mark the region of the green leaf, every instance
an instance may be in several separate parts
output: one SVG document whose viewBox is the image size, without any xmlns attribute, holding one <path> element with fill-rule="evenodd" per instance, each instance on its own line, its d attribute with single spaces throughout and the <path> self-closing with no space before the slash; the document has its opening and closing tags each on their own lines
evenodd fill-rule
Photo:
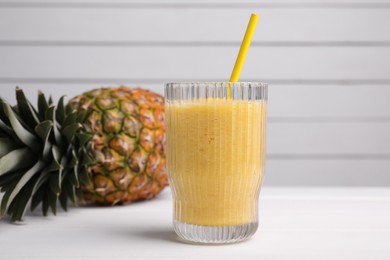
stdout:
<svg viewBox="0 0 390 260">
<path fill-rule="evenodd" d="M 41 173 L 41 174 L 38 179 L 34 186 L 34 188 L 32 194 L 31 211 L 33 211 L 39 204 L 43 199 L 43 197 L 45 193 L 47 185 L 44 185 L 50 177 L 50 175 Z"/>
<path fill-rule="evenodd" d="M 6 116 L 4 105 L 8 103 L 7 102 L 1 98 L 0 99 L 0 120 L 4 122 L 6 125 L 10 125 L 10 123 L 7 114 Z"/>
<path fill-rule="evenodd" d="M 68 164 L 68 168 L 72 168 L 75 167 L 78 162 L 78 157 L 76 155 L 75 151 L 73 150 L 72 149 L 71 153 L 70 157 L 69 155 L 70 161 Z"/>
<path fill-rule="evenodd" d="M 81 123 L 85 123 L 84 122 L 89 112 L 88 110 L 81 110 L 83 111 L 78 111 L 77 116 L 77 122 Z"/>
<path fill-rule="evenodd" d="M 62 172 L 61 168 L 59 171 L 52 173 L 51 172 L 50 183 L 50 187 L 53 193 L 57 195 L 58 196 L 61 192 L 62 173 Z"/>
<path fill-rule="evenodd" d="M 76 109 L 72 109 L 74 108 L 69 104 L 67 104 L 65 108 L 66 114 L 70 114 Z"/>
<path fill-rule="evenodd" d="M 53 127 L 53 122 L 49 120 L 47 120 L 38 124 L 35 128 L 35 132 L 41 139 L 41 140 L 45 142 L 47 139 L 49 135 L 51 130 Z"/>
<path fill-rule="evenodd" d="M 0 157 L 1 157 L 15 149 L 16 147 L 15 143 L 10 140 L 11 139 L 5 138 L 0 138 Z"/>
<path fill-rule="evenodd" d="M 69 159 L 72 159 L 67 157 L 69 156 L 67 155 L 66 155 L 62 157 L 60 163 L 63 170 L 69 167 Z M 64 178 L 64 174 L 61 175 L 63 176 L 62 179 Z"/>
<path fill-rule="evenodd" d="M 81 147 L 83 147 L 92 139 L 93 135 L 94 134 L 82 133 L 76 133 L 76 136 L 78 140 L 80 148 Z"/>
<path fill-rule="evenodd" d="M 63 141 L 61 135 L 59 131 L 56 123 L 55 112 L 55 108 L 56 107 L 52 106 L 46 111 L 45 118 L 47 120 L 48 120 L 52 121 L 54 125 L 53 126 L 55 140 L 57 144 L 61 146 L 63 145 Z"/>
<path fill-rule="evenodd" d="M 48 105 L 45 95 L 40 91 L 39 90 L 38 97 L 38 113 L 41 120 L 39 121 L 43 121 L 45 120 L 45 116 L 46 112 L 49 107 L 49 103 Z"/>
<path fill-rule="evenodd" d="M 44 216 L 48 216 L 47 215 L 49 208 L 49 199 L 48 195 L 49 191 L 50 193 L 52 192 L 48 189 L 43 190 L 45 191 L 42 198 L 42 212 Z"/>
<path fill-rule="evenodd" d="M 24 171 L 17 171 L 15 172 L 11 172 L 7 174 L 0 176 L 0 187 L 2 187 L 0 191 L 4 191 L 2 190 L 6 188 L 4 187 L 10 186 L 8 185 L 16 179 L 20 179 L 21 177 L 24 173 Z"/>
<path fill-rule="evenodd" d="M 79 177 L 80 183 L 84 184 L 82 185 L 86 185 L 90 184 L 91 181 L 90 180 L 87 168 L 85 167 L 83 167 L 80 172 Z"/>
<path fill-rule="evenodd" d="M 70 125 L 69 125 L 65 127 L 62 131 L 62 133 L 65 137 L 67 139 L 68 143 L 71 143 L 77 131 L 82 127 L 81 124 L 77 123 L 75 123 Z"/>
<path fill-rule="evenodd" d="M 11 136 L 13 137 L 17 137 L 11 133 L 13 133 L 11 128 L 4 124 L 4 122 L 0 120 L 0 136 L 3 137 L 7 138 Z M 0 106 L 2 106 L 1 103 Z M 12 138 L 15 139 L 17 138 Z"/>
<path fill-rule="evenodd" d="M 16 135 L 15 133 L 10 126 L 6 125 L 5 124 L 4 122 L 0 120 L 0 136 L 11 140 L 18 146 L 22 146 L 21 145 L 25 146 L 19 139 Z M 0 106 L 2 106 L 1 103 Z"/>
<path fill-rule="evenodd" d="M 33 191 L 33 185 L 26 185 L 14 200 L 15 206 L 12 210 L 12 221 L 21 221 L 23 218 L 25 214 L 27 207 L 27 205 L 31 199 L 32 189 Z M 36 182 L 36 177 L 35 180 Z"/>
<path fill-rule="evenodd" d="M 8 104 L 4 104 L 5 113 L 6 113 L 10 121 L 11 126 L 17 136 L 18 136 L 19 140 L 29 147 L 33 150 L 35 150 L 39 149 L 40 145 L 36 137 L 23 127 L 21 123 L 19 121 L 17 117 L 12 109 Z"/>
<path fill-rule="evenodd" d="M 61 188 L 62 176 L 63 166 L 59 163 L 60 153 L 59 155 L 59 150 L 57 147 L 53 146 L 51 151 L 52 153 L 52 160 L 50 164 L 43 169 L 42 174 L 43 175 L 50 175 L 49 180 L 50 178 L 49 185 L 50 187 L 55 194 L 59 194 L 61 192 Z"/>
<path fill-rule="evenodd" d="M 45 164 L 44 162 L 40 161 L 38 161 L 31 169 L 26 172 L 18 182 L 14 189 L 12 191 L 5 205 L 2 204 L 0 210 L 2 213 L 7 211 L 9 209 L 8 208 L 14 199 L 18 194 L 21 190 L 31 178 L 41 170 Z"/>
<path fill-rule="evenodd" d="M 53 121 L 54 123 L 55 119 L 55 106 L 51 105 L 52 106 L 49 106 L 47 110 L 45 112 L 45 120 Z"/>
<path fill-rule="evenodd" d="M 68 179 L 72 184 L 74 186 L 77 188 L 81 185 L 80 184 L 78 176 L 78 163 L 74 168 L 74 170 L 69 173 L 69 175 Z"/>
<path fill-rule="evenodd" d="M 54 103 L 51 95 L 50 94 L 48 101 L 49 106 L 53 105 Z"/>
<path fill-rule="evenodd" d="M 42 154 L 44 159 L 47 160 L 48 160 L 52 146 L 52 145 L 49 139 L 51 131 L 53 128 L 53 124 L 51 121 L 47 120 L 47 121 L 42 122 L 35 127 L 35 131 L 36 133 L 41 139 L 44 142 Z"/>
<path fill-rule="evenodd" d="M 67 204 L 68 198 L 65 192 L 61 192 L 60 196 L 59 197 L 60 204 L 63 210 L 67 211 Z"/>
<path fill-rule="evenodd" d="M 55 194 L 50 190 L 47 191 L 48 200 L 51 210 L 52 211 L 55 216 L 56 214 L 56 210 L 57 198 L 58 198 L 56 194 Z"/>
<path fill-rule="evenodd" d="M 57 120 L 61 125 L 65 119 L 65 113 L 64 100 L 64 96 L 62 96 L 59 101 L 57 105 L 56 112 L 56 116 Z"/>
<path fill-rule="evenodd" d="M 90 157 L 88 153 L 87 153 L 85 149 L 83 149 L 82 157 L 81 161 L 81 165 L 89 165 L 94 163 L 95 161 L 94 159 Z"/>
<path fill-rule="evenodd" d="M 6 187 L 4 191 L 5 192 L 2 198 L 0 207 L 0 215 L 2 218 L 6 212 L 5 210 L 7 202 L 13 190 L 17 184 L 18 180 L 16 179 Z M 5 208 L 3 212 L 1 209 Z"/>
<path fill-rule="evenodd" d="M 61 164 L 56 160 L 52 160 L 50 164 L 51 165 L 46 166 L 43 170 L 42 172 L 43 174 L 47 174 L 57 171 L 61 170 L 62 168 Z"/>
<path fill-rule="evenodd" d="M 24 168 L 30 165 L 31 165 L 34 156 L 29 148 L 21 148 L 13 151 L 4 156 L 0 159 L 0 176 L 11 171 L 13 171 Z"/>
<path fill-rule="evenodd" d="M 23 92 L 20 88 L 16 88 L 17 107 L 19 112 L 18 114 L 22 117 L 24 122 L 30 127 L 33 128 L 39 123 L 39 119 L 35 110 L 27 99 Z"/>
<path fill-rule="evenodd" d="M 62 186 L 63 190 L 63 193 L 66 193 L 70 200 L 74 203 L 76 203 L 76 195 L 75 186 L 69 181 L 71 180 L 65 179 Z"/>
<path fill-rule="evenodd" d="M 77 123 L 77 112 L 75 111 L 67 115 L 66 119 L 65 120 L 62 125 L 62 127 L 65 127 L 72 124 Z"/>
<path fill-rule="evenodd" d="M 60 164 L 59 162 L 60 162 L 62 156 L 62 152 L 60 148 L 58 146 L 54 145 L 52 147 L 52 153 L 54 160 L 56 160 L 57 163 Z"/>
</svg>

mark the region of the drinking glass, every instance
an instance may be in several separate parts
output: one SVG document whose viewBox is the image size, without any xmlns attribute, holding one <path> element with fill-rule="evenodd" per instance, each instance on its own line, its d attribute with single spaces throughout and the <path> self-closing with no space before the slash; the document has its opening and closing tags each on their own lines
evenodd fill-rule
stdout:
<svg viewBox="0 0 390 260">
<path fill-rule="evenodd" d="M 256 232 L 258 225 L 258 202 L 260 189 L 264 174 L 266 144 L 265 143 L 267 104 L 267 84 L 258 82 L 189 82 L 187 83 L 168 83 L 165 87 L 165 98 L 167 149 L 167 169 L 169 181 L 173 196 L 173 223 L 175 232 L 184 240 L 202 243 L 229 243 L 241 241 L 250 237 Z"/>
</svg>

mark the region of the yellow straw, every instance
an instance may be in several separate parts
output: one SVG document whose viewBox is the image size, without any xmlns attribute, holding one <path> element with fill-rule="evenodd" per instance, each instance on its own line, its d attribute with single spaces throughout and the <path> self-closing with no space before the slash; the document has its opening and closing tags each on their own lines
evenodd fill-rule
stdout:
<svg viewBox="0 0 390 260">
<path fill-rule="evenodd" d="M 252 14 L 249 21 L 244 38 L 241 45 L 240 50 L 237 57 L 236 62 L 229 81 L 232 82 L 236 82 L 240 79 L 239 78 L 249 47 L 259 18 L 257 14 Z M 229 84 L 228 93 L 229 98 L 230 96 L 230 86 Z"/>
</svg>

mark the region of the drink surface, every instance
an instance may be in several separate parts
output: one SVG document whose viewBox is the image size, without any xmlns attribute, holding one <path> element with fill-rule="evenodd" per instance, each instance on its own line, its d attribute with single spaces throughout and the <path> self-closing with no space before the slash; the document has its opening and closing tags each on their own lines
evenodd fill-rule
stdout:
<svg viewBox="0 0 390 260">
<path fill-rule="evenodd" d="M 229 226 L 246 224 L 257 222 L 257 202 L 264 169 L 265 153 L 265 134 L 266 104 L 264 100 L 252 101 L 209 99 L 179 102 L 167 102 L 166 106 L 167 128 L 167 144 L 168 174 L 174 197 L 174 217 L 176 221 L 195 225 L 210 226 Z"/>
</svg>

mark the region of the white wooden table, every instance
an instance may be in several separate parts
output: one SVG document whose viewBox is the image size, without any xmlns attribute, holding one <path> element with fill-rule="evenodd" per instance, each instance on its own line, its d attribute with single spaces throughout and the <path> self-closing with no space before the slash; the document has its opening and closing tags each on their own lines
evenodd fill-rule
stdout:
<svg viewBox="0 0 390 260">
<path fill-rule="evenodd" d="M 68 213 L 61 212 L 55 217 L 51 216 L 46 218 L 40 216 L 39 212 L 29 214 L 23 223 L 11 224 L 4 220 L 0 221 L 0 260 L 29 259 L 95 259 L 214 259 L 354 259 L 390 259 L 390 188 L 266 188 L 262 191 L 260 209 L 260 228 L 253 238 L 245 242 L 237 244 L 217 246 L 191 245 L 181 242 L 173 231 L 171 223 L 171 195 L 167 188 L 156 200 L 119 207 L 101 207 L 71 208 Z"/>
</svg>

